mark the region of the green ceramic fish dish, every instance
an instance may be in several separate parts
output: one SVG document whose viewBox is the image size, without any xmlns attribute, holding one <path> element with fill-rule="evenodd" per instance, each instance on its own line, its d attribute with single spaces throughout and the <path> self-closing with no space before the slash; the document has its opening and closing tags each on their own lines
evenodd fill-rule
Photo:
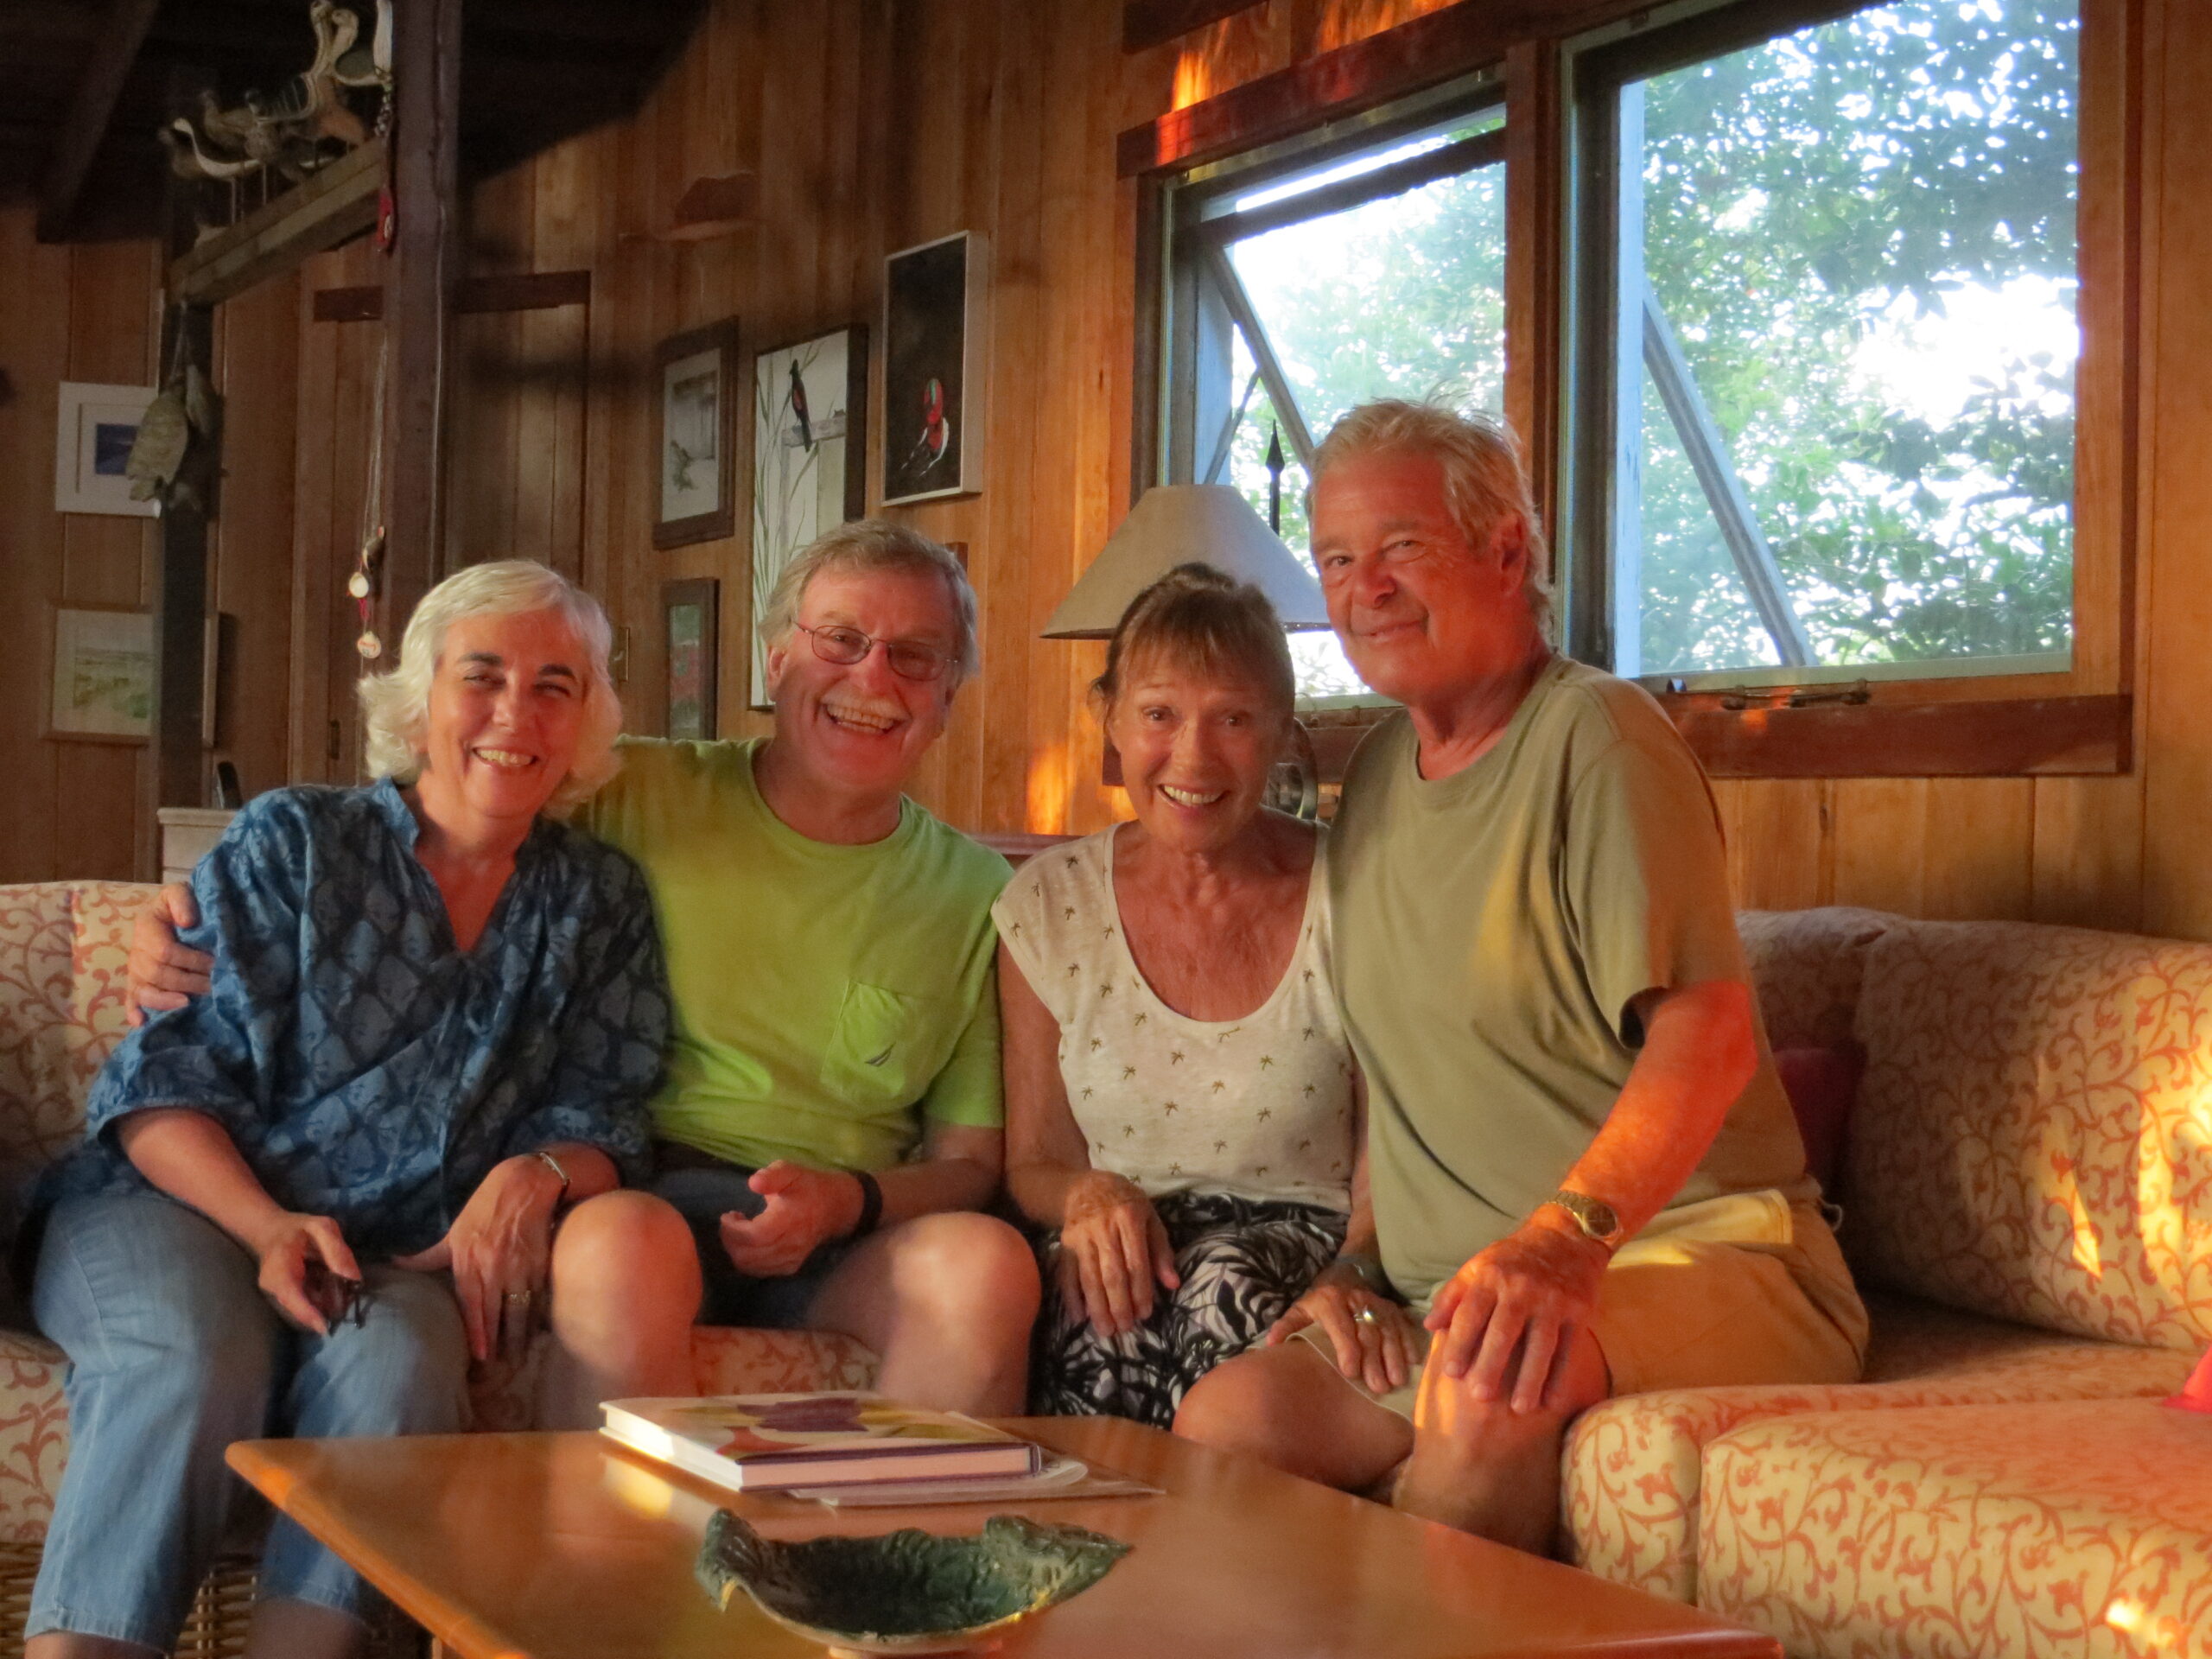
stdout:
<svg viewBox="0 0 2212 1659">
<path fill-rule="evenodd" d="M 710 1596 L 725 1610 L 741 1587 L 774 1621 L 842 1655 L 952 1653 L 975 1646 L 1015 1622 L 1071 1598 L 1097 1583 L 1131 1546 L 1081 1528 L 1041 1524 L 1012 1514 L 991 1516 L 978 1536 L 940 1536 L 912 1528 L 875 1536 L 829 1537 L 789 1543 L 765 1540 L 744 1520 L 724 1510 L 709 1524 L 695 1573 Z"/>
</svg>

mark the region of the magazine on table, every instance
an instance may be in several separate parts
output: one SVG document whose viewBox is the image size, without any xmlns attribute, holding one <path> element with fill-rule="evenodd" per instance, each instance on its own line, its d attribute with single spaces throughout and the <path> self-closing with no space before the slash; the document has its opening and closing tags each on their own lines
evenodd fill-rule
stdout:
<svg viewBox="0 0 2212 1659">
<path fill-rule="evenodd" d="M 602 1433 L 636 1452 L 734 1490 L 747 1491 L 851 1487 L 896 1483 L 1022 1480 L 1044 1471 L 1047 1455 L 1033 1444 L 962 1414 L 907 1406 L 871 1392 L 836 1392 L 620 1400 L 604 1403 Z"/>
</svg>

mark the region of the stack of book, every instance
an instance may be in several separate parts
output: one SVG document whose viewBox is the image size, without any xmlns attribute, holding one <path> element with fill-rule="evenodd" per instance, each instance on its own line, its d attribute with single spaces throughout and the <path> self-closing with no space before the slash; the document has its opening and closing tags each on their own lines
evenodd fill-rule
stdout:
<svg viewBox="0 0 2212 1659">
<path fill-rule="evenodd" d="M 1036 1478 L 1046 1471 L 1047 1453 L 1029 1442 L 963 1415 L 906 1406 L 874 1394 L 844 1392 L 613 1401 L 604 1403 L 602 1433 L 637 1452 L 733 1490 L 749 1491 L 825 1489 L 925 1483 L 1001 1483 Z"/>
</svg>

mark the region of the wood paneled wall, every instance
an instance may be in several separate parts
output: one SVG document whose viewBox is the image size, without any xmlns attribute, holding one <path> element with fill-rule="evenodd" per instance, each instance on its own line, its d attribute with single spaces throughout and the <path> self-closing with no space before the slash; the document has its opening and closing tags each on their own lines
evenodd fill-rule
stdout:
<svg viewBox="0 0 2212 1659">
<path fill-rule="evenodd" d="M 748 350 L 854 320 L 877 328 L 884 252 L 961 228 L 990 237 L 989 362 L 976 411 L 988 454 L 981 495 L 896 510 L 931 535 L 966 543 L 985 618 L 985 676 L 969 690 L 917 792 L 954 823 L 976 830 L 1086 830 L 1112 814 L 1082 695 L 1098 648 L 1037 639 L 1036 629 L 1127 508 L 1133 386 L 1135 197 L 1114 175 L 1114 137 L 1125 127 L 1431 9 L 1441 0 L 1277 0 L 1133 56 L 1120 52 L 1121 0 L 721 0 L 638 118 L 579 138 L 477 189 L 470 208 L 471 274 L 588 269 L 589 306 L 458 325 L 451 550 L 461 558 L 523 551 L 579 572 L 631 632 L 626 700 L 637 730 L 660 724 L 659 585 L 703 575 L 722 581 L 721 729 L 761 729 L 743 707 L 749 625 L 747 534 L 662 554 L 650 546 L 652 347 L 667 334 L 736 314 Z M 2196 828 L 2212 802 L 2212 477 L 2200 458 L 2212 429 L 2212 104 L 2192 92 L 2212 74 L 2212 10 L 2192 0 L 2145 0 L 2135 79 L 2143 104 L 2140 288 L 2126 345 L 2139 428 L 2123 495 L 2133 516 L 2136 770 L 2118 779 L 1733 782 L 1719 786 L 1739 896 L 1746 905 L 1866 904 L 1929 916 L 2027 917 L 2212 939 L 2212 870 Z M 312 262 L 297 280 L 227 308 L 224 340 L 232 425 L 225 547 L 248 592 L 221 583 L 225 607 L 290 630 L 289 673 L 246 652 L 240 752 L 273 756 L 279 725 L 290 776 L 353 776 L 352 618 L 341 594 L 356 537 L 373 372 L 372 325 L 313 322 L 313 290 L 374 280 L 374 256 L 356 246 Z M 52 411 L 38 376 L 134 378 L 149 371 L 146 251 L 34 249 L 27 226 L 0 217 L 0 293 L 73 297 L 0 311 L 13 398 L 0 408 L 0 531 L 13 554 L 0 570 L 18 620 L 51 594 L 138 592 L 141 527 L 56 519 L 47 511 Z M 127 866 L 113 828 L 60 828 L 58 801 L 86 798 L 90 772 L 130 771 L 127 754 L 67 755 L 25 740 L 19 723 L 3 757 L 42 801 L 0 828 L 1 878 Z M 658 237 L 691 179 L 747 169 L 760 179 L 759 224 L 717 241 L 674 245 Z M 33 706 L 42 649 L 0 663 L 17 708 Z M 291 565 L 267 551 L 289 521 Z"/>
<path fill-rule="evenodd" d="M 5 616 L 10 647 L 0 655 L 0 772 L 8 802 L 0 811 L 0 880 L 36 880 L 65 874 L 128 878 L 142 869 L 150 841 L 142 834 L 137 803 L 147 768 L 146 746 L 50 739 L 43 734 L 52 664 L 52 610 L 56 605 L 142 606 L 149 600 L 153 521 L 138 518 L 56 514 L 54 501 L 58 385 L 64 381 L 149 385 L 157 342 L 152 296 L 153 247 L 141 243 L 54 247 L 35 242 L 31 207 L 0 210 L 0 616 Z"/>
</svg>

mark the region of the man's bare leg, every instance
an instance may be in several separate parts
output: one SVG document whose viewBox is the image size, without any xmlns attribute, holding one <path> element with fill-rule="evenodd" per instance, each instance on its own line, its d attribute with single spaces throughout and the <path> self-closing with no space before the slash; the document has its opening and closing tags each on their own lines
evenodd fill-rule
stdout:
<svg viewBox="0 0 2212 1659">
<path fill-rule="evenodd" d="M 1556 1535 L 1560 1491 L 1560 1458 L 1566 1427 L 1577 1414 L 1608 1397 L 1610 1379 L 1601 1351 L 1586 1330 L 1578 1330 L 1555 1374 L 1547 1406 L 1531 1413 L 1515 1413 L 1508 1400 L 1483 1401 L 1474 1398 L 1465 1380 L 1451 1378 L 1433 1366 L 1423 1373 L 1411 1455 L 1395 1484 L 1393 1502 L 1400 1510 L 1538 1554 L 1550 1554 Z"/>
<path fill-rule="evenodd" d="M 682 1215 L 664 1201 L 639 1191 L 615 1191 L 585 1200 L 563 1219 L 555 1238 L 550 1274 L 552 1338 L 538 1386 L 537 1424 L 543 1428 L 596 1427 L 601 1401 L 618 1397 L 689 1395 L 696 1391 L 691 1357 L 691 1330 L 702 1298 L 701 1275 L 691 1233 Z"/>
<path fill-rule="evenodd" d="M 869 1346 L 881 1359 L 877 1386 L 882 1392 L 912 1404 L 986 1414 L 1019 1414 L 1025 1407 L 1029 1335 L 1040 1295 L 1034 1259 L 1021 1236 L 1002 1221 L 972 1212 L 944 1212 L 918 1217 L 860 1242 L 826 1281 L 806 1314 L 809 1326 L 848 1333 Z"/>
<path fill-rule="evenodd" d="M 1375 1494 L 1414 1448 L 1414 1427 L 1350 1384 L 1320 1353 L 1305 1342 L 1290 1342 L 1277 1347 L 1254 1350 L 1215 1369 L 1188 1391 L 1175 1419 L 1174 1433 L 1204 1445 L 1253 1456 L 1294 1474 L 1345 1491 Z"/>
</svg>

